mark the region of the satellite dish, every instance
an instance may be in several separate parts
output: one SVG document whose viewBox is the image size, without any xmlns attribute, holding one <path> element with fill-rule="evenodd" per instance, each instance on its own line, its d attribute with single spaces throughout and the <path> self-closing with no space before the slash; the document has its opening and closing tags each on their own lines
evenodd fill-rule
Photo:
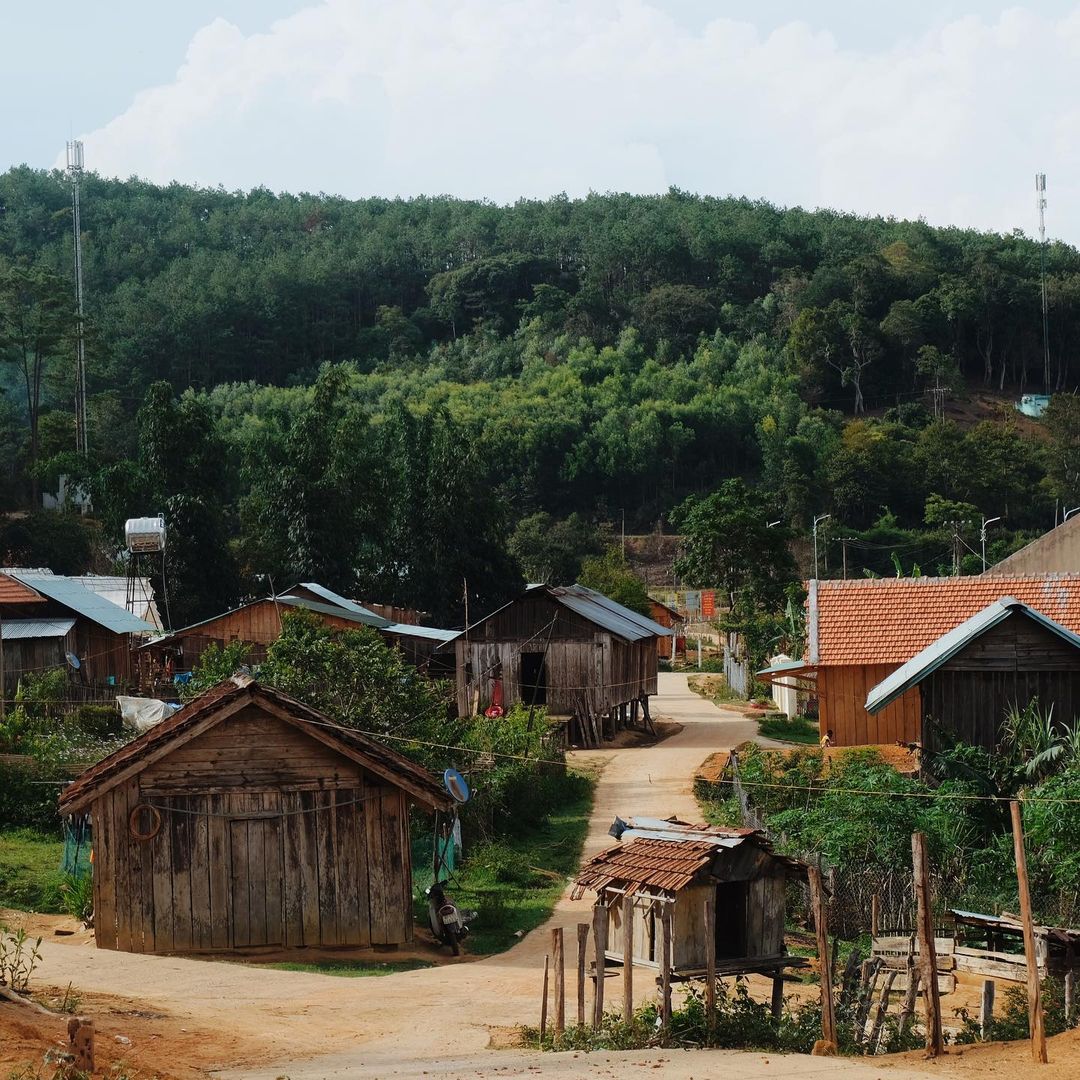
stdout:
<svg viewBox="0 0 1080 1080">
<path fill-rule="evenodd" d="M 76 654 L 70 651 L 65 653 L 66 661 L 71 668 L 77 671 L 81 669 L 81 662 Z"/>
<path fill-rule="evenodd" d="M 443 778 L 445 787 L 456 802 L 463 803 L 468 801 L 470 794 L 468 784 L 462 776 L 456 769 L 450 768 L 445 770 Z"/>
</svg>

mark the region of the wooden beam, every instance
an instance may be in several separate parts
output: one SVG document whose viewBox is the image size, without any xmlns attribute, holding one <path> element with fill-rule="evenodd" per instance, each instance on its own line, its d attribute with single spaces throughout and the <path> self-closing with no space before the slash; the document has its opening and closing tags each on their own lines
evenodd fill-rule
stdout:
<svg viewBox="0 0 1080 1080">
<path fill-rule="evenodd" d="M 541 1041 L 545 1037 L 547 1025 L 548 1007 L 549 971 L 549 965 L 550 957 L 545 954 L 544 965 L 543 988 L 540 1021 L 540 1035 Z"/>
<path fill-rule="evenodd" d="M 925 835 L 919 831 L 912 835 L 912 846 L 915 890 L 917 903 L 917 926 L 920 962 L 922 970 L 922 980 L 927 1018 L 926 1033 L 926 1044 L 927 1056 L 936 1057 L 944 1052 L 940 999 L 937 977 L 932 915 L 932 902 Z"/>
<path fill-rule="evenodd" d="M 835 1053 L 838 1046 L 837 1042 L 828 940 L 827 916 L 820 870 L 814 866 L 808 866 L 811 906 L 814 918 L 819 961 L 822 1017 L 822 1040 L 827 1052 Z"/>
<path fill-rule="evenodd" d="M 1041 997 L 1041 991 L 1031 906 L 1021 809 L 1020 802 L 1013 800 L 1010 807 L 1019 895 L 1027 971 L 1029 1018 L 1032 1057 L 1035 1062 L 1044 1064 L 1048 1062 L 1045 1028 Z"/>
<path fill-rule="evenodd" d="M 593 918 L 595 961 L 595 969 L 593 1015 L 592 1025 L 594 1030 L 600 1029 L 604 1014 L 604 997 L 606 970 L 606 956 L 608 921 L 608 910 L 601 897 L 594 907 Z"/>
<path fill-rule="evenodd" d="M 664 905 L 661 910 L 662 947 L 661 962 L 662 1022 L 665 1031 L 670 1028 L 672 1010 L 671 987 L 672 933 L 672 911 L 670 905 Z"/>
<path fill-rule="evenodd" d="M 705 926 L 706 960 L 706 996 L 707 1026 L 710 1037 L 715 1033 L 716 1017 L 716 953 L 715 908 L 716 892 L 714 888 L 710 888 L 706 897 L 704 918 Z"/>
<path fill-rule="evenodd" d="M 554 974 L 554 999 L 555 1009 L 554 1032 L 556 1036 L 562 1035 L 565 1030 L 565 973 L 564 950 L 564 934 L 562 926 L 552 929 L 552 951 Z"/>
<path fill-rule="evenodd" d="M 634 912 L 634 897 L 626 894 L 623 898 L 623 918 L 622 922 L 623 942 L 623 1012 L 624 1020 L 628 1023 L 633 1019 L 633 934 Z"/>
<path fill-rule="evenodd" d="M 585 978 L 586 956 L 589 928 L 589 923 L 578 923 L 577 928 L 577 1026 L 582 1029 L 585 1024 Z"/>
</svg>

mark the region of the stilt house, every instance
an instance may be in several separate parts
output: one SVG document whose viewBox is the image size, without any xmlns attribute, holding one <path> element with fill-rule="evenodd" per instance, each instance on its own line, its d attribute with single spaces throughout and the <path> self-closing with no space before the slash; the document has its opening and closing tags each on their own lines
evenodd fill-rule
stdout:
<svg viewBox="0 0 1080 1080">
<path fill-rule="evenodd" d="M 62 815 L 90 815 L 93 831 L 95 936 L 98 947 L 144 953 L 205 952 L 267 947 L 400 945 L 412 940 L 412 890 L 408 806 L 447 810 L 450 799 L 436 777 L 382 743 L 341 726 L 290 697 L 243 677 L 235 677 L 212 689 L 79 776 L 60 796 Z"/>
<path fill-rule="evenodd" d="M 444 648 L 455 650 L 458 713 L 463 716 L 519 704 L 544 706 L 551 716 L 570 718 L 572 741 L 591 746 L 620 725 L 639 705 L 648 717 L 648 698 L 657 692 L 658 640 L 670 640 L 671 630 L 581 585 L 562 587 L 530 584 L 521 596 L 468 627 Z"/>
</svg>

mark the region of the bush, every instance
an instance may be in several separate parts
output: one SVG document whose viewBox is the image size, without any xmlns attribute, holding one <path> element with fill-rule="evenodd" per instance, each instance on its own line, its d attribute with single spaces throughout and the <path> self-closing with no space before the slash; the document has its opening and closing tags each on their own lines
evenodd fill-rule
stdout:
<svg viewBox="0 0 1080 1080">
<path fill-rule="evenodd" d="M 54 835 L 59 835 L 60 823 L 57 807 L 57 799 L 64 780 L 64 772 L 57 765 L 32 762 L 0 762 L 0 829 L 27 828 Z"/>
<path fill-rule="evenodd" d="M 1029 1038 L 1028 1015 L 1028 998 L 1026 986 L 1009 986 L 1003 993 L 1003 1009 L 991 1019 L 984 1034 L 977 1019 L 972 1017 L 966 1008 L 955 1009 L 955 1014 L 962 1022 L 962 1027 L 953 1040 L 959 1044 L 969 1044 L 982 1041 L 1013 1041 Z M 1071 1023 L 1066 1020 L 1064 985 L 1062 980 L 1048 976 L 1042 983 L 1042 1001 L 1045 1027 L 1047 1036 L 1056 1035 L 1080 1024 L 1080 1017 L 1074 1015 Z"/>
</svg>

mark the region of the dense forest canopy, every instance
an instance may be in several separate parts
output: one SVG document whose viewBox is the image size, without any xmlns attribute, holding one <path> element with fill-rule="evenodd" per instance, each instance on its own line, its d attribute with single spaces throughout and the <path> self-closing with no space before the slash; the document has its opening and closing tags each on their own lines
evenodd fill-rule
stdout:
<svg viewBox="0 0 1080 1080">
<path fill-rule="evenodd" d="M 1029 239 L 669 191 L 665 196 L 596 195 L 499 205 L 446 198 L 348 200 L 331 196 L 242 193 L 86 177 L 82 204 L 90 376 L 90 459 L 74 459 L 70 191 L 64 175 L 19 167 L 0 176 L 0 511 L 26 509 L 65 472 L 89 487 L 107 550 L 126 515 L 165 511 L 173 525 L 174 590 L 182 618 L 204 615 L 244 593 L 305 576 L 369 598 L 417 605 L 447 621 L 460 619 L 464 594 L 492 603 L 535 572 L 575 566 L 597 553 L 597 526 L 623 519 L 631 532 L 701 517 L 681 505 L 741 477 L 753 497 L 741 510 L 779 519 L 788 536 L 805 533 L 814 516 L 828 512 L 837 572 L 836 538 L 849 536 L 851 572 L 935 572 L 955 556 L 972 569 L 980 517 L 1001 516 L 990 551 L 999 554 L 1055 522 L 1055 503 L 1080 504 L 1080 415 L 1072 392 L 1080 380 L 1080 251 L 1056 242 L 1045 249 L 1050 327 L 1048 360 L 1043 353 L 1039 246 Z M 1033 426 L 1007 406 L 948 419 L 974 391 L 1041 392 L 1056 392 L 1046 423 Z M 0 541 L 9 557 L 45 558 L 57 529 L 36 547 L 32 521 Z"/>
</svg>

